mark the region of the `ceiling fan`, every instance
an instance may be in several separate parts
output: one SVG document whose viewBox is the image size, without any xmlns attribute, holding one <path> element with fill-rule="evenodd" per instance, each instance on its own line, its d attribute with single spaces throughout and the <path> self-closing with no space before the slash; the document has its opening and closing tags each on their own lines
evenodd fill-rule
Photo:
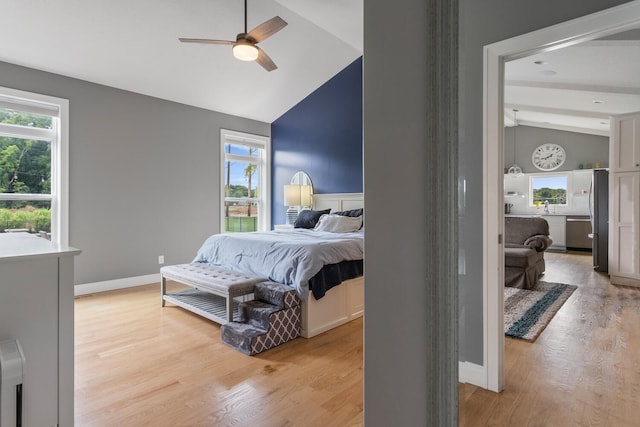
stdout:
<svg viewBox="0 0 640 427">
<path fill-rule="evenodd" d="M 236 41 L 192 38 L 179 38 L 180 42 L 191 43 L 218 44 L 223 45 L 233 45 L 233 54 L 237 59 L 245 61 L 255 61 L 267 71 L 272 71 L 278 68 L 270 57 L 261 49 L 256 45 L 276 33 L 288 24 L 280 16 L 276 16 L 262 23 L 249 32 L 247 32 L 247 0 L 244 0 L 244 32 L 237 35 Z"/>
</svg>

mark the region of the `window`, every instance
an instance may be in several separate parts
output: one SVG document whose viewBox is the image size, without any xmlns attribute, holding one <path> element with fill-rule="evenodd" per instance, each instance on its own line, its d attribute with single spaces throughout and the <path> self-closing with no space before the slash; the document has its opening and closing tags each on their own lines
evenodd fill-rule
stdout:
<svg viewBox="0 0 640 427">
<path fill-rule="evenodd" d="M 221 130 L 222 166 L 222 222 L 221 226 L 222 232 L 238 232 L 261 231 L 267 230 L 270 226 L 269 167 L 269 138 L 261 136 L 226 130 Z"/>
<path fill-rule="evenodd" d="M 555 175 L 533 176 L 530 177 L 530 198 L 532 206 L 544 205 L 546 201 L 550 205 L 567 206 L 567 174 L 562 175 Z"/>
<path fill-rule="evenodd" d="M 39 234 L 63 245 L 68 245 L 68 101 L 61 99 L 0 87 L 0 232 L 26 231 Z"/>
</svg>

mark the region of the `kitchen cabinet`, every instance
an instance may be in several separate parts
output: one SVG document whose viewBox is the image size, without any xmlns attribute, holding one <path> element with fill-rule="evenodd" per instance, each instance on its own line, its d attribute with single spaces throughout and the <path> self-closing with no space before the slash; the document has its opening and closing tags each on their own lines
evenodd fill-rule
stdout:
<svg viewBox="0 0 640 427">
<path fill-rule="evenodd" d="M 611 174 L 613 193 L 610 215 L 610 248 L 609 271 L 612 283 L 638 286 L 640 282 L 640 258 L 638 254 L 640 238 L 640 229 L 639 225 L 640 213 L 639 204 L 640 184 L 640 172 L 622 172 Z"/>
<path fill-rule="evenodd" d="M 640 114 L 635 113 L 633 114 L 616 116 L 612 117 L 611 124 L 610 159 L 610 167 L 612 172 L 640 172 Z"/>
<path fill-rule="evenodd" d="M 74 256 L 80 252 L 73 248 L 59 246 L 45 239 L 26 233 L 1 233 L 0 238 L 0 341 L 15 339 L 20 343 L 25 357 L 23 387 L 22 426 L 72 426 L 74 422 L 73 396 L 74 392 L 73 366 L 74 360 L 74 284 L 73 275 Z"/>
<path fill-rule="evenodd" d="M 640 286 L 640 112 L 612 117 L 611 124 L 610 158 L 611 162 L 610 177 L 610 189 L 609 260 L 608 264 L 611 283 L 625 285 Z"/>
<path fill-rule="evenodd" d="M 552 238 L 553 242 L 549 249 L 551 250 L 566 251 L 566 227 L 565 216 L 559 215 L 544 215 L 543 218 L 548 222 L 549 226 L 550 237 Z"/>
</svg>

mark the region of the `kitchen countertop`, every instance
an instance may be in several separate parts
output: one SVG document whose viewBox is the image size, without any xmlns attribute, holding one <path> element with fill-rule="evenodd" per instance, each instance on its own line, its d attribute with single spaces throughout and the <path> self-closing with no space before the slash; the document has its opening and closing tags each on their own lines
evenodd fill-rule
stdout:
<svg viewBox="0 0 640 427">
<path fill-rule="evenodd" d="M 557 216 L 561 216 L 565 217 L 567 216 L 576 217 L 580 217 L 589 218 L 588 214 L 577 213 L 579 214 L 573 213 L 551 214 L 543 214 L 527 213 L 519 214 L 515 213 L 517 214 L 505 214 L 505 217 L 534 217 Z"/>
<path fill-rule="evenodd" d="M 18 233 L 4 233 L 0 234 L 0 263 L 26 258 L 70 256 L 78 255 L 81 251 L 75 248 L 59 245 L 43 238 L 24 232 Z"/>
</svg>

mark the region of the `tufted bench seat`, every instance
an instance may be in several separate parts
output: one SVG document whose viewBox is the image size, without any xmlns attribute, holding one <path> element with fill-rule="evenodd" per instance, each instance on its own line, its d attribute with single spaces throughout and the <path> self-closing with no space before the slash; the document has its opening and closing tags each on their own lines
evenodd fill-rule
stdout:
<svg viewBox="0 0 640 427">
<path fill-rule="evenodd" d="M 168 301 L 205 317 L 218 323 L 223 324 L 233 320 L 234 311 L 233 298 L 252 294 L 256 284 L 264 281 L 265 279 L 214 266 L 204 263 L 190 263 L 162 267 L 160 271 L 161 279 L 161 299 L 162 307 Z M 193 287 L 191 289 L 166 294 L 166 280 L 172 280 Z"/>
</svg>

